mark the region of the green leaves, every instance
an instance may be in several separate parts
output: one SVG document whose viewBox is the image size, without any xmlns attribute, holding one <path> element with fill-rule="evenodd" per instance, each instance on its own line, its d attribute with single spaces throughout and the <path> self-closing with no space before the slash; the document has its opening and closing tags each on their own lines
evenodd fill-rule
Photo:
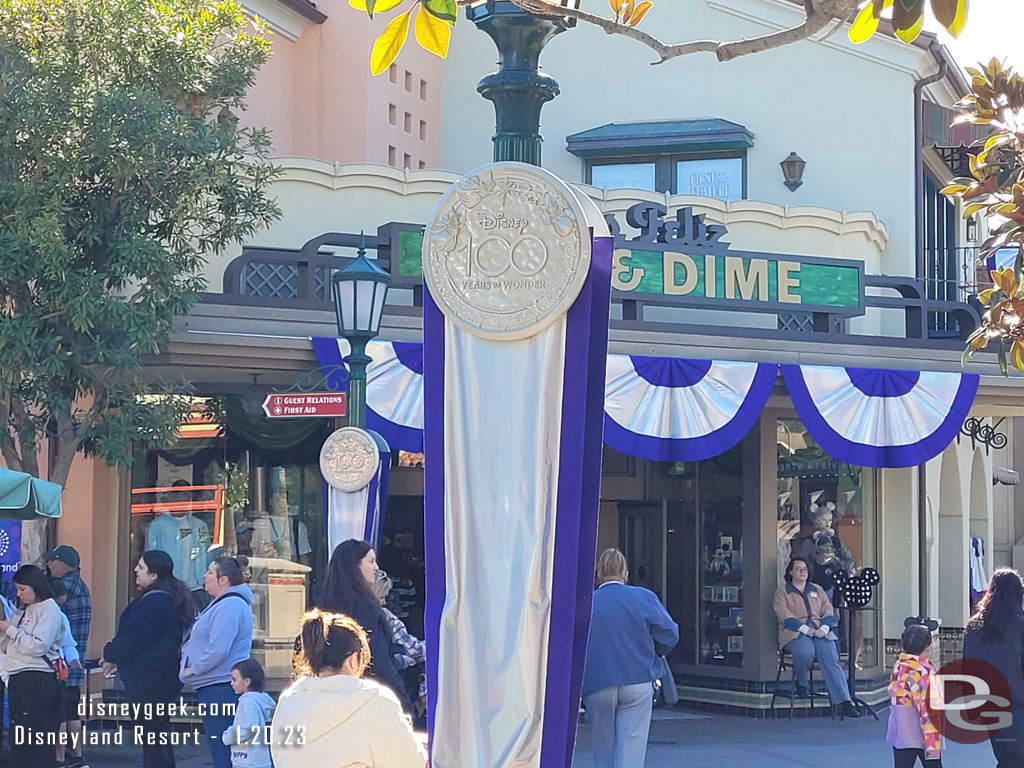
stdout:
<svg viewBox="0 0 1024 768">
<path fill-rule="evenodd" d="M 454 27 L 456 23 L 458 9 L 456 0 L 423 0 L 423 6 L 430 14 Z"/>
<path fill-rule="evenodd" d="M 175 315 L 187 313 L 205 287 L 201 275 L 207 258 L 248 237 L 280 215 L 268 191 L 277 171 L 268 159 L 269 138 L 265 130 L 239 125 L 245 95 L 270 48 L 236 2 L 191 0 L 0 0 L 0 182 L 0 444 L 6 461 L 31 466 L 36 443 L 48 428 L 57 435 L 53 478 L 62 483 L 74 452 L 86 449 L 113 463 L 131 460 L 134 440 L 173 438 L 177 410 L 141 396 L 180 393 L 184 388 L 140 377 L 144 357 L 165 347 Z"/>
</svg>

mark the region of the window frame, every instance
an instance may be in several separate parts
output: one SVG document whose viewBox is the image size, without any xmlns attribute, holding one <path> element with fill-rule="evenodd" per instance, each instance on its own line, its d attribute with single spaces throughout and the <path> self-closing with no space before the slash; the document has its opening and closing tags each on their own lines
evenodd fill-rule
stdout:
<svg viewBox="0 0 1024 768">
<path fill-rule="evenodd" d="M 585 158 L 584 182 L 589 185 L 593 185 L 593 170 L 594 166 L 655 163 L 655 192 L 661 193 L 678 194 L 677 162 L 686 161 L 720 159 L 741 159 L 741 200 L 748 200 L 748 166 L 746 150 L 721 150 L 719 151 L 702 151 L 661 154 L 645 154 L 641 153 L 620 155 L 608 155 Z"/>
</svg>

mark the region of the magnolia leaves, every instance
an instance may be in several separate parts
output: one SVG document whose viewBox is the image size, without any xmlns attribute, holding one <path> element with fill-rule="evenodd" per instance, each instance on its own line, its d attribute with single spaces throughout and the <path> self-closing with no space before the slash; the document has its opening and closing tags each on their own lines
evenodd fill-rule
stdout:
<svg viewBox="0 0 1024 768">
<path fill-rule="evenodd" d="M 457 20 L 457 0 L 414 0 L 411 7 L 391 20 L 375 42 L 371 54 L 371 73 L 376 76 L 387 70 L 396 59 L 407 41 L 410 26 L 415 15 L 415 37 L 421 47 L 442 58 L 447 58 L 451 37 L 451 31 Z M 348 0 L 351 7 L 365 11 L 372 20 L 374 13 L 391 10 L 402 4 L 405 0 Z"/>
<path fill-rule="evenodd" d="M 635 27 L 639 24 L 655 4 L 649 0 L 643 0 L 637 3 L 635 0 L 609 0 L 609 4 L 615 16 L 615 21 L 620 24 Z"/>
<path fill-rule="evenodd" d="M 870 0 L 859 11 L 848 33 L 851 41 L 855 43 L 862 43 L 871 38 L 876 32 L 883 12 L 891 10 L 891 19 L 895 36 L 905 43 L 910 44 L 919 36 L 923 26 L 926 0 Z M 927 0 L 937 21 L 955 37 L 959 36 L 967 21 L 969 0 Z"/>
<path fill-rule="evenodd" d="M 978 300 L 986 309 L 980 326 L 968 339 L 968 345 L 963 357 L 964 364 L 975 352 L 997 342 L 1000 367 L 1005 376 L 1009 365 L 1024 372 L 1024 245 L 1024 77 L 994 58 L 986 65 L 966 70 L 971 79 L 971 92 L 956 105 L 962 112 L 955 122 L 989 126 L 990 132 L 971 146 L 968 157 L 971 176 L 957 179 L 942 190 L 943 194 L 961 199 L 963 217 L 984 216 L 989 224 L 989 235 L 979 248 L 980 258 L 986 260 L 997 250 L 1015 255 L 1014 266 L 989 272 L 994 286 L 979 293 Z"/>
</svg>

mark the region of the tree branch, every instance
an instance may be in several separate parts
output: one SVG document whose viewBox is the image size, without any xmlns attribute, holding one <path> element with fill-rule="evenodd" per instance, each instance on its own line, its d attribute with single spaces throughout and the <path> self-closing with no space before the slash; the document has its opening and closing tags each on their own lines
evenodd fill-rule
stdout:
<svg viewBox="0 0 1024 768">
<path fill-rule="evenodd" d="M 0 426 L 5 434 L 0 439 L 0 453 L 3 457 L 7 468 L 16 471 L 24 471 L 21 459 L 19 455 L 10 429 L 11 423 L 11 414 L 10 403 L 7 397 L 0 397 Z"/>
<path fill-rule="evenodd" d="M 35 425 L 31 423 L 31 418 L 27 411 L 24 401 L 18 393 L 12 393 L 10 407 L 10 411 L 17 436 L 20 450 L 21 470 L 35 477 L 39 478 L 38 457 L 38 446 L 35 439 Z"/>
<path fill-rule="evenodd" d="M 802 23 L 793 27 L 753 38 L 727 42 L 708 40 L 697 40 L 675 44 L 668 44 L 651 34 L 629 25 L 576 8 L 560 6 L 550 0 L 510 0 L 516 5 L 523 9 L 539 15 L 556 16 L 571 18 L 599 27 L 607 33 L 624 36 L 641 42 L 657 54 L 659 59 L 651 64 L 660 64 L 677 57 L 694 53 L 705 52 L 714 53 L 719 61 L 728 61 L 735 58 L 776 48 L 809 38 L 827 27 L 834 19 L 845 20 L 857 9 L 860 0 L 803 0 L 806 17 Z M 459 0 L 460 5 L 468 4 L 472 0 Z"/>
</svg>

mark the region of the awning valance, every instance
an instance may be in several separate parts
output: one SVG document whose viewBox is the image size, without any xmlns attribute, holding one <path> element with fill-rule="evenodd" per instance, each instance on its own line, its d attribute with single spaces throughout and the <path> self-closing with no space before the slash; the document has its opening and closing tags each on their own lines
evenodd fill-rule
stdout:
<svg viewBox="0 0 1024 768">
<path fill-rule="evenodd" d="M 28 474 L 7 469 L 0 468 L 0 519 L 32 520 L 39 517 L 56 518 L 61 516 L 61 498 L 62 486 L 41 480 Z"/>
<path fill-rule="evenodd" d="M 953 372 L 931 372 L 819 366 L 781 365 L 782 374 L 798 415 L 811 435 L 830 455 L 843 462 L 866 467 L 898 468 L 919 465 L 940 454 L 956 436 L 972 406 L 981 378 L 976 374 Z"/>
<path fill-rule="evenodd" d="M 698 461 L 728 451 L 746 435 L 757 420 L 771 392 L 777 373 L 776 364 L 733 362 L 687 359 L 610 355 L 607 366 L 605 406 L 605 443 L 619 452 L 652 460 L 677 461 Z"/>
<path fill-rule="evenodd" d="M 970 410 L 980 380 L 976 374 L 926 372 L 817 366 L 782 365 L 782 373 L 797 411 L 813 438 L 836 460 L 858 466 L 898 468 L 920 464 L 939 454 L 952 441 Z M 619 452 L 650 460 L 697 461 L 723 453 L 738 443 L 756 423 L 772 390 L 778 370 L 778 364 L 635 356 L 609 355 L 605 399 L 605 443 Z M 420 453 L 423 443 L 423 351 L 420 343 L 373 341 L 366 348 L 372 360 L 367 373 L 367 426 L 384 436 L 392 448 Z M 322 368 L 335 367 L 327 385 L 343 391 L 349 386 L 342 362 L 349 346 L 343 339 L 317 338 L 313 345 Z"/>
</svg>

